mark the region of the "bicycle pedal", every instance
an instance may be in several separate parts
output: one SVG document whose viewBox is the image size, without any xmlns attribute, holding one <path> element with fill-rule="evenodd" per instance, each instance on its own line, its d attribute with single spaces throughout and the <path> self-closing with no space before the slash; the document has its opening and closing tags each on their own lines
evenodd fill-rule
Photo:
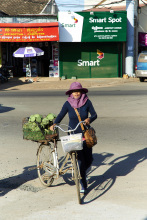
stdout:
<svg viewBox="0 0 147 220">
<path fill-rule="evenodd" d="M 80 194 L 84 194 L 83 195 L 87 194 L 87 189 L 81 189 L 80 192 Z"/>
<path fill-rule="evenodd" d="M 86 193 L 85 192 L 85 190 L 81 189 L 80 192 L 82 194 Z"/>
</svg>

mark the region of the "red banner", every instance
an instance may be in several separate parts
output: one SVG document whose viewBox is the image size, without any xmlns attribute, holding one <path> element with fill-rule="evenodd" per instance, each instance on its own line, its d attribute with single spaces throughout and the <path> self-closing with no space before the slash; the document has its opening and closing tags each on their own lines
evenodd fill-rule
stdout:
<svg viewBox="0 0 147 220">
<path fill-rule="evenodd" d="M 57 22 L 51 24 L 50 23 L 26 24 L 0 24 L 0 42 L 32 42 L 51 41 L 58 41 L 59 39 L 59 32 Z M 8 25 L 5 27 L 3 26 Z"/>
</svg>

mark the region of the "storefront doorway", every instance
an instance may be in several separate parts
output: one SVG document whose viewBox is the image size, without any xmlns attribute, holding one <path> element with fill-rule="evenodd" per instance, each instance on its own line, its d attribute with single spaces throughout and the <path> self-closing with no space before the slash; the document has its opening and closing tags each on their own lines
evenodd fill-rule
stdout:
<svg viewBox="0 0 147 220">
<path fill-rule="evenodd" d="M 32 68 L 35 68 L 36 66 L 38 76 L 49 76 L 49 70 L 50 60 L 52 60 L 52 43 L 50 42 L 46 42 L 28 43 L 9 43 L 3 42 L 2 44 L 1 42 L 2 60 L 2 66 L 5 67 L 3 66 L 13 67 L 13 73 L 14 77 L 21 77 L 26 75 L 25 69 L 24 67 L 25 59 L 23 58 L 14 58 L 13 56 L 13 52 L 17 50 L 19 47 L 23 47 L 30 46 L 37 47 L 41 48 L 44 52 L 44 55 L 39 57 L 32 57 L 31 60 L 31 64 Z M 32 70 L 33 72 L 33 69 Z"/>
<path fill-rule="evenodd" d="M 59 37 L 58 22 L 50 22 L 46 23 L 0 23 L 0 50 L 1 54 L 0 63 L 1 67 L 6 67 L 13 68 L 13 77 L 19 77 L 26 76 L 26 71 L 25 66 L 28 61 L 24 58 L 14 58 L 13 53 L 19 48 L 28 46 L 37 47 L 43 50 L 44 54 L 43 56 L 35 57 L 30 58 L 32 72 L 34 71 L 39 76 L 43 76 L 50 77 L 49 68 L 52 67 L 53 71 L 52 75 L 58 76 L 58 43 Z M 56 57 L 55 54 L 55 50 L 56 52 Z"/>
<path fill-rule="evenodd" d="M 59 52 L 60 60 L 60 71 L 61 77 L 64 76 L 69 79 L 73 77 L 80 78 L 103 78 L 118 77 L 122 77 L 122 57 L 123 47 L 122 43 L 108 43 L 89 42 L 85 43 L 61 43 L 59 44 L 59 48 L 60 54 Z"/>
</svg>

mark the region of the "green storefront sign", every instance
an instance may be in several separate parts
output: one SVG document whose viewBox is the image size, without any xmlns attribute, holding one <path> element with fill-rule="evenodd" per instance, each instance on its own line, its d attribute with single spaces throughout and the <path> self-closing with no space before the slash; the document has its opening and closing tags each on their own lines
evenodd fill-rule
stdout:
<svg viewBox="0 0 147 220">
<path fill-rule="evenodd" d="M 77 13 L 78 14 L 84 17 L 83 27 L 82 34 L 81 42 L 102 42 L 126 41 L 126 34 L 127 20 L 126 11 L 122 11 L 124 12 L 116 12 L 112 13 L 108 12 L 94 12 L 92 16 L 90 13 L 85 12 Z"/>
<path fill-rule="evenodd" d="M 74 13 L 73 18 L 78 24 L 78 17 L 79 15 L 83 17 L 82 30 L 79 34 L 81 34 L 80 41 L 74 43 L 73 39 L 77 39 L 75 35 L 72 37 L 73 29 L 77 26 L 70 26 L 72 19 L 70 20 L 69 27 L 68 24 L 68 17 L 66 17 L 66 24 L 70 29 L 66 29 L 64 37 L 62 37 L 63 41 L 59 43 L 60 75 L 61 77 L 64 76 L 69 79 L 73 77 L 82 78 L 103 78 L 118 77 L 122 77 L 123 71 L 122 59 L 123 55 L 123 44 L 126 40 L 126 34 L 127 18 L 125 10 L 124 12 L 116 12 L 112 13 L 108 12 L 96 12 L 92 15 L 88 12 L 84 12 Z M 72 39 L 72 41 L 67 41 L 64 39 Z M 71 28 L 72 30 L 70 33 Z"/>
<path fill-rule="evenodd" d="M 60 68 L 60 77 L 64 76 L 69 79 L 73 77 L 82 78 L 100 78 L 121 77 L 122 75 L 122 43 L 116 43 L 114 42 L 110 43 L 106 42 L 105 44 L 96 42 L 98 43 L 93 42 L 85 43 L 79 43 L 73 42 L 75 43 L 70 43 L 66 42 L 68 43 L 60 43 L 59 46 Z"/>
</svg>

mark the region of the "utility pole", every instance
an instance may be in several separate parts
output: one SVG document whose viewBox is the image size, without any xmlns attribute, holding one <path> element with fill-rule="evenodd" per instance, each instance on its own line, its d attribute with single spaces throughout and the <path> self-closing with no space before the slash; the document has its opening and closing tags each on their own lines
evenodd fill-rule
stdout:
<svg viewBox="0 0 147 220">
<path fill-rule="evenodd" d="M 135 23 L 135 53 L 134 57 L 135 59 L 134 60 L 135 64 L 136 64 L 138 56 L 138 32 L 139 18 L 139 8 L 140 10 L 139 4 L 139 0 L 135 0 L 135 7 L 134 11 Z"/>
<path fill-rule="evenodd" d="M 125 73 L 130 77 L 132 77 L 134 72 L 134 6 L 135 0 L 126 0 L 127 19 L 127 34 L 126 51 L 126 68 Z"/>
</svg>

